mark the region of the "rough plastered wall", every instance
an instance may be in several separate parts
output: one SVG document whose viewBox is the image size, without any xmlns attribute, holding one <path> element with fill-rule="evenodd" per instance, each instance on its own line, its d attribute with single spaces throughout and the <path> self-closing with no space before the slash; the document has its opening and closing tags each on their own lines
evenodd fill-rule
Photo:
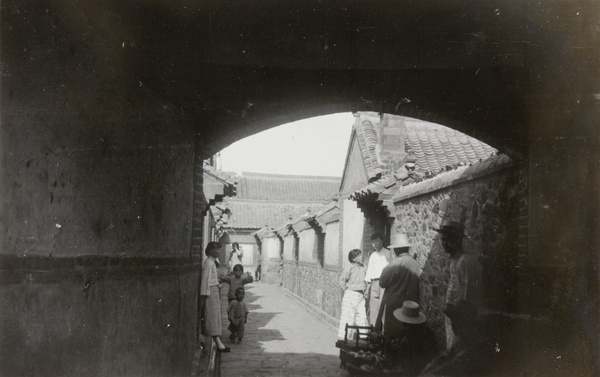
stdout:
<svg viewBox="0 0 600 377">
<path fill-rule="evenodd" d="M 51 15 L 55 27 L 32 16 L 18 16 L 12 9 L 7 22 L 27 19 L 37 27 L 23 26 L 22 45 L 17 51 L 36 51 L 25 54 L 2 54 L 3 68 L 0 141 L 0 334 L 0 374 L 73 376 L 90 375 L 130 376 L 135 375 L 189 375 L 195 348 L 196 300 L 199 261 L 190 258 L 195 144 L 195 131 L 193 122 L 170 103 L 165 103 L 150 89 L 131 79 L 124 79 L 126 68 L 121 64 L 107 64 L 94 54 L 79 54 L 61 43 L 71 38 L 58 15 Z M 47 38 L 50 47 L 35 38 Z"/>
<path fill-rule="evenodd" d="M 83 110 L 61 111 L 20 111 L 7 106 L 2 115 L 1 211 L 2 241 L 0 252 L 0 302 L 2 322 L 0 345 L 1 375 L 110 375 L 114 376 L 188 374 L 195 349 L 196 298 L 199 260 L 190 259 L 194 134 L 191 128 L 163 134 L 161 129 L 178 120 L 160 111 L 143 113 L 114 106 L 113 111 L 87 113 Z"/>
</svg>

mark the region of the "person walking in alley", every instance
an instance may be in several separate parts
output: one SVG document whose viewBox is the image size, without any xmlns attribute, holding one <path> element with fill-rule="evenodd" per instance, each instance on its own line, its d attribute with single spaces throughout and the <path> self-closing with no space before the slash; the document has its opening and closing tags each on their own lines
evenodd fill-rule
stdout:
<svg viewBox="0 0 600 377">
<path fill-rule="evenodd" d="M 239 244 L 240 243 L 234 242 L 232 244 L 232 250 L 229 256 L 229 262 L 228 260 L 229 266 L 229 270 L 232 271 L 234 267 L 238 264 L 243 266 L 243 261 L 242 263 L 243 255 L 243 251 Z"/>
<path fill-rule="evenodd" d="M 228 328 L 230 330 L 231 334 L 229 338 L 232 343 L 241 343 L 245 332 L 245 325 L 247 322 L 247 318 L 249 311 L 244 299 L 245 295 L 245 289 L 242 287 L 238 287 L 235 292 L 235 300 L 229 302 L 229 305 L 227 311 L 230 324 Z"/>
<path fill-rule="evenodd" d="M 402 323 L 398 321 L 393 314 L 396 309 L 401 308 L 404 302 L 408 300 L 419 303 L 421 265 L 408 253 L 411 245 L 406 234 L 395 234 L 392 240 L 392 244 L 388 247 L 394 251 L 395 257 L 382 271 L 380 277 L 379 284 L 384 291 L 381 301 L 380 309 L 375 325 L 375 330 L 382 332 L 387 336 L 396 334 Z"/>
<path fill-rule="evenodd" d="M 248 271 L 244 276 L 244 270 L 242 264 L 234 265 L 233 274 L 226 276 L 220 278 L 220 281 L 228 283 L 229 287 L 228 294 L 228 303 L 236 299 L 236 293 L 235 293 L 238 288 L 243 288 L 245 285 L 254 281 L 253 277 L 252 277 Z"/>
<path fill-rule="evenodd" d="M 230 348 L 225 346 L 221 340 L 222 328 L 221 303 L 220 296 L 220 285 L 217 272 L 218 257 L 221 244 L 217 242 L 209 242 L 205 249 L 205 253 L 207 257 L 203 264 L 200 288 L 202 315 L 202 331 L 205 336 L 211 336 L 215 342 L 218 352 L 229 352 Z"/>
<path fill-rule="evenodd" d="M 379 284 L 379 279 L 383 269 L 391 260 L 391 254 L 389 250 L 383 247 L 384 238 L 382 234 L 375 233 L 370 237 L 374 250 L 374 252 L 369 256 L 365 280 L 367 286 L 366 289 L 367 294 L 366 297 L 368 307 L 367 314 L 369 324 L 374 326 L 379 312 L 380 302 L 383 292 Z"/>
<path fill-rule="evenodd" d="M 340 277 L 339 282 L 340 286 L 344 292 L 341 308 L 341 316 L 338 331 L 338 339 L 345 339 L 346 334 L 345 329 L 346 324 L 356 326 L 368 326 L 366 314 L 365 297 L 366 293 L 365 270 L 362 264 L 362 252 L 358 249 L 352 249 L 348 255 L 348 259 L 352 264 L 344 269 Z M 348 332 L 348 339 L 353 339 L 356 335 L 354 330 Z"/>
</svg>

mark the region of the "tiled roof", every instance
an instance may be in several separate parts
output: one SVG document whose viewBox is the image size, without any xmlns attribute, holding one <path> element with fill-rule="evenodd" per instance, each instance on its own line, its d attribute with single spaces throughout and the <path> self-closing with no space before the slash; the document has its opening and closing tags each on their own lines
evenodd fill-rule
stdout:
<svg viewBox="0 0 600 377">
<path fill-rule="evenodd" d="M 455 185 L 467 180 L 476 178 L 497 172 L 512 166 L 513 162 L 508 156 L 502 154 L 497 156 L 493 156 L 487 159 L 468 166 L 457 166 L 453 169 L 448 171 L 442 171 L 434 177 L 419 182 L 413 183 L 399 187 L 392 200 L 394 202 L 402 201 L 408 198 L 442 189 L 450 186 Z"/>
<path fill-rule="evenodd" d="M 363 204 L 376 203 L 387 210 L 389 215 L 393 216 L 394 210 L 392 199 L 398 190 L 400 186 L 404 186 L 433 177 L 443 171 L 454 169 L 459 166 L 468 166 L 487 159 L 496 154 L 497 150 L 478 140 L 460 132 L 441 125 L 409 118 L 405 118 L 405 153 L 402 158 L 415 162 L 414 171 L 408 172 L 403 166 L 394 172 L 386 174 L 371 182 L 362 188 L 353 192 L 349 198 Z M 378 132 L 379 123 L 373 120 L 373 115 L 368 113 L 363 116 L 371 120 L 358 121 L 359 117 L 354 125 L 359 143 L 362 141 L 366 146 L 364 148 L 370 150 L 378 150 L 378 139 L 364 137 L 365 131 L 359 133 L 360 129 L 372 130 Z M 363 161 L 366 167 L 373 170 L 373 163 L 379 160 L 363 154 Z M 384 167 L 379 165 L 380 171 Z M 396 161 L 402 163 L 407 161 Z"/>
<path fill-rule="evenodd" d="M 221 200 L 223 196 L 230 196 L 235 194 L 237 179 L 233 173 L 229 173 L 218 170 L 214 167 L 205 163 L 203 166 L 203 193 L 206 199 L 206 201 L 212 204 Z"/>
<path fill-rule="evenodd" d="M 405 156 L 415 160 L 415 169 L 417 173 L 435 172 L 448 166 L 467 165 L 483 160 L 497 153 L 496 149 L 478 140 L 463 133 L 441 125 L 405 117 L 405 128 L 406 132 L 405 145 Z M 386 173 L 386 168 L 377 157 L 381 147 L 378 136 L 380 132 L 380 122 L 370 113 L 358 113 L 354 126 L 355 132 L 369 180 Z M 388 168 L 387 173 L 391 173 Z"/>
<path fill-rule="evenodd" d="M 317 213 L 315 217 L 317 222 L 322 226 L 324 226 L 328 223 L 338 221 L 341 213 L 340 209 L 337 202 L 331 202 L 325 206 L 322 210 Z"/>
<path fill-rule="evenodd" d="M 235 173 L 231 172 L 227 172 L 219 170 L 205 162 L 203 165 L 203 169 L 204 173 L 208 173 L 223 182 L 234 185 L 237 183 L 237 177 Z"/>
<path fill-rule="evenodd" d="M 264 200 L 270 203 L 277 202 L 325 202 L 332 198 L 339 190 L 341 178 L 337 177 L 301 176 L 252 173 L 242 173 L 237 186 L 237 198 L 241 199 Z"/>
<path fill-rule="evenodd" d="M 275 229 L 271 227 L 264 227 L 253 233 L 252 234 L 255 238 L 260 239 L 274 237 L 276 236 L 275 231 Z"/>
<path fill-rule="evenodd" d="M 391 200 L 394 195 L 400 186 L 416 182 L 421 181 L 422 177 L 416 172 L 408 172 L 403 166 L 395 172 L 391 174 L 388 174 L 360 189 L 353 192 L 349 197 L 349 199 L 357 201 L 359 203 L 359 207 L 363 204 L 367 204 L 375 202 L 383 208 L 385 208 L 389 216 L 393 216 L 395 212 L 393 204 Z"/>
<path fill-rule="evenodd" d="M 416 161 L 416 171 L 423 173 L 428 172 L 436 172 L 448 166 L 463 164 L 469 165 L 485 159 L 497 153 L 497 150 L 482 142 L 472 137 L 466 135 L 460 132 L 438 124 L 423 122 L 406 122 L 406 153 L 415 155 Z"/>
<path fill-rule="evenodd" d="M 259 229 L 266 226 L 273 227 L 278 227 L 287 223 L 289 218 L 295 219 L 301 215 L 321 207 L 321 203 L 299 203 L 255 201 L 246 201 L 233 198 L 226 198 L 224 202 L 231 212 L 228 223 L 228 227 L 240 229 Z"/>
<path fill-rule="evenodd" d="M 382 168 L 378 160 L 377 154 L 378 136 L 374 126 L 371 120 L 365 119 L 361 120 L 361 118 L 357 116 L 354 128 L 357 135 L 357 140 L 365 166 L 366 171 L 369 179 L 375 178 L 382 173 Z"/>
<path fill-rule="evenodd" d="M 332 201 L 315 210 L 298 215 L 289 220 L 292 229 L 296 232 L 300 232 L 315 225 L 323 229 L 324 229 L 328 223 L 338 221 L 341 213 L 340 209 L 336 201 Z M 287 234 L 289 230 L 288 224 L 288 220 L 276 227 L 275 231 L 281 234 Z"/>
</svg>

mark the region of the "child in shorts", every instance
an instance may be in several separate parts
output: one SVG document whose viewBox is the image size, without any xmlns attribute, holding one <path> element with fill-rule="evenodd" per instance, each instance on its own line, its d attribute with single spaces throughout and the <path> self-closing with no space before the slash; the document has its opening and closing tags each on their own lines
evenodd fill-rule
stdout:
<svg viewBox="0 0 600 377">
<path fill-rule="evenodd" d="M 235 300 L 230 301 L 227 311 L 230 324 L 228 328 L 231 332 L 231 334 L 229 338 L 232 343 L 241 343 L 244 335 L 247 318 L 249 311 L 244 299 L 245 295 L 245 289 L 242 287 L 236 289 L 235 294 Z"/>
</svg>

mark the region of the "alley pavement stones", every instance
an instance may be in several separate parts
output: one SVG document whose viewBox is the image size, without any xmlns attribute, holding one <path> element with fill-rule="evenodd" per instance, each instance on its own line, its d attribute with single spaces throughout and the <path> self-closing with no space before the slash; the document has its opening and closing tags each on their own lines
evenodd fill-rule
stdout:
<svg viewBox="0 0 600 377">
<path fill-rule="evenodd" d="M 246 326 L 246 333 L 241 344 L 230 344 L 229 339 L 227 312 L 227 300 L 223 296 L 223 338 L 227 346 L 231 347 L 231 353 L 221 355 L 221 377 L 260 376 L 348 376 L 348 372 L 340 368 L 339 349 L 335 348 L 336 331 L 323 322 L 296 301 L 291 299 L 283 288 L 259 282 L 246 285 L 246 299 L 250 312 Z"/>
</svg>

